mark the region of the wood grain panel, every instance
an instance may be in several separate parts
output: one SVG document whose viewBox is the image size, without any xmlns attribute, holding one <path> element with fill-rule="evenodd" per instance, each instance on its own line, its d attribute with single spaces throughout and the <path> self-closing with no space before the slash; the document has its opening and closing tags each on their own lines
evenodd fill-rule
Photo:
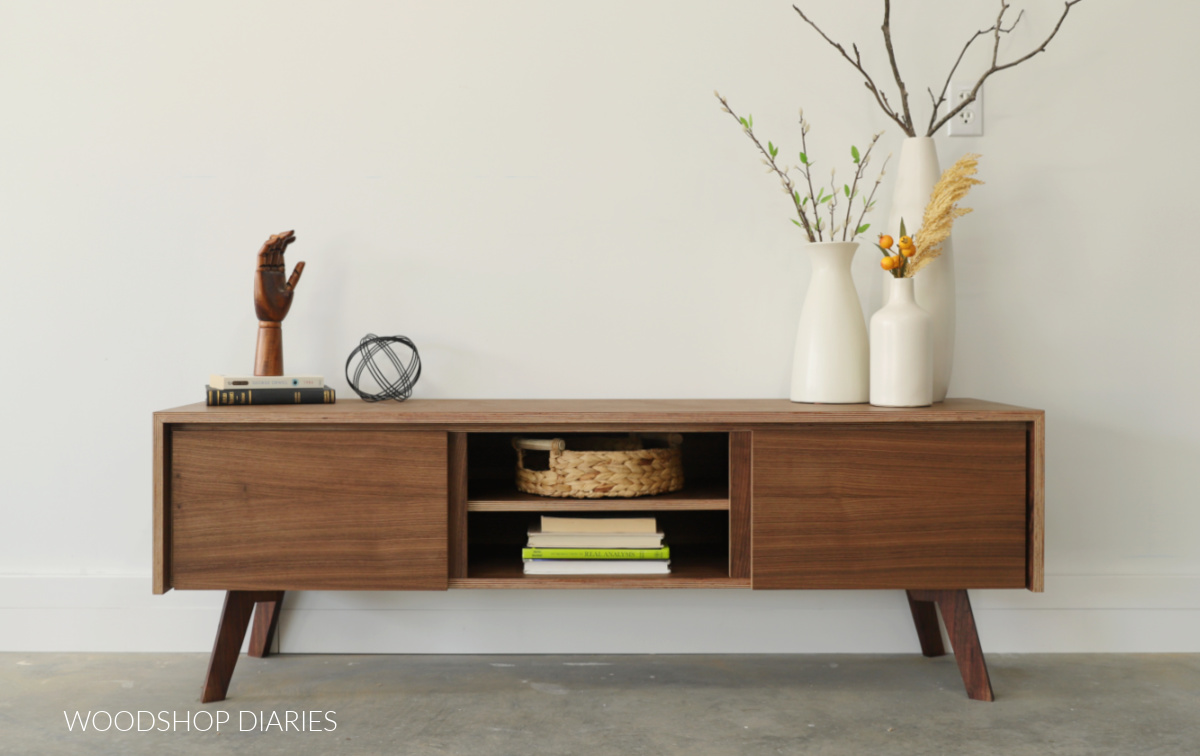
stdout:
<svg viewBox="0 0 1200 756">
<path fill-rule="evenodd" d="M 754 427 L 822 423 L 856 423 L 967 422 L 996 420 L 1031 421 L 1041 413 L 1035 410 L 974 399 L 951 399 L 923 408 L 886 408 L 867 405 L 821 405 L 793 403 L 785 399 L 693 400 L 487 400 L 413 399 L 403 402 L 366 403 L 356 399 L 340 399 L 336 404 L 212 407 L 199 403 L 157 413 L 170 423 L 287 424 L 363 424 L 380 423 L 413 425 L 455 430 L 495 432 L 536 428 L 562 428 L 574 431 L 613 430 L 675 430 L 687 425 L 689 430 L 722 430 L 722 426 Z"/>
<path fill-rule="evenodd" d="M 451 588 L 490 589 L 698 589 L 725 588 L 749 588 L 749 578 L 737 579 L 729 577 L 725 559 L 677 557 L 673 555 L 670 575 L 527 576 L 523 574 L 521 560 L 497 560 L 474 565 L 469 578 L 451 580 Z"/>
<path fill-rule="evenodd" d="M 589 580 L 579 577 L 562 577 L 558 576 L 505 578 L 473 577 L 450 580 L 450 589 L 516 589 L 520 590 L 539 589 L 568 589 L 572 590 L 589 589 L 611 590 L 620 589 L 746 589 L 751 588 L 750 578 L 736 579 L 724 577 L 724 567 L 721 572 L 712 576 L 698 576 L 682 575 L 677 577 L 665 576 L 611 576 L 605 581 Z"/>
<path fill-rule="evenodd" d="M 729 577 L 742 579 L 751 577 L 751 531 L 752 434 L 748 432 L 731 432 L 729 436 L 729 503 L 730 507 L 729 526 Z"/>
<path fill-rule="evenodd" d="M 153 425 L 153 508 L 152 521 L 153 543 L 152 571 L 153 575 L 152 588 L 154 594 L 164 594 L 171 589 L 171 577 L 169 573 L 170 557 L 170 511 L 167 503 L 169 499 L 169 479 L 167 473 L 167 464 L 171 454 L 170 450 L 171 428 L 160 417 L 156 416 Z"/>
<path fill-rule="evenodd" d="M 308 428 L 304 432 L 245 429 L 200 432 L 174 431 L 171 444 L 170 509 L 171 538 L 170 575 L 175 588 L 236 590 L 445 589 L 447 585 L 447 439 L 445 433 L 372 429 L 337 431 Z"/>
<path fill-rule="evenodd" d="M 1027 527 L 1028 536 L 1027 553 L 1027 588 L 1034 592 L 1044 592 L 1044 458 L 1045 452 L 1044 415 L 1040 415 L 1036 419 L 1028 423 L 1027 450 L 1027 494 L 1028 504 Z"/>
<path fill-rule="evenodd" d="M 753 583 L 755 588 L 828 589 L 1018 588 L 1026 586 L 1026 432 L 1025 423 L 964 423 L 951 425 L 914 423 L 866 426 L 815 426 L 753 433 Z"/>
<path fill-rule="evenodd" d="M 466 433 L 454 432 L 448 434 L 448 491 L 449 578 L 466 578 L 468 561 L 467 504 L 468 445 Z"/>
<path fill-rule="evenodd" d="M 689 480 L 683 490 L 643 497 L 582 499 L 546 497 L 517 491 L 510 480 L 502 483 L 471 483 L 471 493 L 466 504 L 467 511 L 581 512 L 653 510 L 730 510 L 728 485 L 703 482 L 693 484 Z"/>
</svg>

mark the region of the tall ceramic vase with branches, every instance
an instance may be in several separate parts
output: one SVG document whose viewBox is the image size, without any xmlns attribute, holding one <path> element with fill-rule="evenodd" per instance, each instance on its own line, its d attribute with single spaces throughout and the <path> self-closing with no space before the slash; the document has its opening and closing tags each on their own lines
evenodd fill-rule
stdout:
<svg viewBox="0 0 1200 756">
<path fill-rule="evenodd" d="M 880 29 L 894 89 L 883 79 L 877 80 L 867 69 L 856 42 L 847 48 L 824 32 L 814 19 L 798 6 L 792 6 L 796 13 L 861 76 L 870 96 L 907 137 L 901 147 L 891 207 L 885 232 L 898 235 L 901 218 L 923 218 L 933 188 L 941 176 L 937 151 L 933 138 L 951 119 L 976 100 L 984 84 L 991 76 L 1025 62 L 1044 51 L 1062 27 L 1072 8 L 1083 0 L 1066 0 L 1054 26 L 1034 48 L 1009 59 L 1001 55 L 1001 42 L 1024 18 L 1023 10 L 1009 23 L 1005 21 L 1012 7 L 1008 0 L 998 0 L 998 11 L 990 25 L 973 33 L 958 52 L 938 92 L 929 86 L 930 114 L 923 136 L 918 136 L 916 115 L 910 103 L 909 92 L 897 61 L 896 46 L 891 29 L 891 0 L 883 0 L 882 23 Z M 942 401 L 946 396 L 952 369 L 955 335 L 956 307 L 954 257 L 951 240 L 946 238 L 936 262 L 928 266 L 914 288 L 916 301 L 931 315 L 933 354 L 933 401 Z M 991 48 L 986 68 L 978 74 L 969 93 L 955 104 L 947 101 L 951 83 L 975 43 L 981 40 L 990 40 Z M 885 305 L 890 287 L 884 286 Z M 910 233 L 919 234 L 920 228 L 910 228 Z"/>
</svg>

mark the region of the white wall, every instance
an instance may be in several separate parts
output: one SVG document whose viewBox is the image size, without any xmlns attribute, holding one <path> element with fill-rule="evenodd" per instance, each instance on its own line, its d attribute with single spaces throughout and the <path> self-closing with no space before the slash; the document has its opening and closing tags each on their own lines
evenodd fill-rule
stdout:
<svg viewBox="0 0 1200 756">
<path fill-rule="evenodd" d="M 0 333 L 8 393 L 0 407 L 0 649 L 206 649 L 216 620 L 216 594 L 150 595 L 150 412 L 198 400 L 207 373 L 250 370 L 256 333 L 250 290 L 256 249 L 270 232 L 298 229 L 289 258 L 309 263 L 284 331 L 289 371 L 323 373 L 347 396 L 340 366 L 364 332 L 411 335 L 426 360 L 419 397 L 784 397 L 792 339 L 810 270 L 784 198 L 711 94 L 716 87 L 789 153 L 797 150 L 796 107 L 812 121 L 811 150 L 826 166 L 881 128 L 883 150 L 899 150 L 900 137 L 848 69 L 782 2 L 379 2 L 0 3 Z M 952 392 L 1047 410 L 1047 593 L 978 592 L 981 632 L 988 650 L 1200 650 L 1200 508 L 1193 474 L 1200 451 L 1195 247 L 1190 220 L 1197 205 L 1194 77 L 1200 6 L 1185 2 L 1089 3 L 1078 5 L 1047 53 L 987 84 L 986 137 L 938 140 L 946 165 L 965 151 L 982 151 L 981 179 L 956 233 L 960 325 Z M 455 592 L 450 594 L 307 594 L 294 598 L 283 629 L 284 650 L 538 651 L 880 651 L 917 649 L 902 599 L 890 593 Z M 897 50 L 918 112 L 968 32 L 989 23 L 995 4 L 940 1 L 896 7 Z M 886 79 L 876 48 L 879 2 L 808 3 L 833 35 L 863 40 L 871 67 Z M 1062 4 L 1035 0 L 1005 49 L 1026 50 L 1045 34 Z M 866 249 L 854 269 L 868 312 L 876 300 L 880 278 Z"/>
</svg>

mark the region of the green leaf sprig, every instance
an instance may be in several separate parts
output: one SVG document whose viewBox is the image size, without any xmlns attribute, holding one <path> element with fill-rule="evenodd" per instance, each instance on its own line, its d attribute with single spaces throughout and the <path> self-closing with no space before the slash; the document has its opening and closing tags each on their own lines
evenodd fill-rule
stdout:
<svg viewBox="0 0 1200 756">
<path fill-rule="evenodd" d="M 875 207 L 874 195 L 883 179 L 890 155 L 885 160 L 868 195 L 863 196 L 859 188 L 865 181 L 866 171 L 872 152 L 883 132 L 875 134 L 864 152 L 860 152 L 857 146 L 851 145 L 850 154 L 852 164 L 855 168 L 853 180 L 838 187 L 835 168 L 830 175 L 829 194 L 824 186 L 814 186 L 812 174 L 815 163 L 809 156 L 807 137 L 810 127 L 800 110 L 801 149 L 798 153 L 799 164 L 794 166 L 780 166 L 778 159 L 780 148 L 770 140 L 764 146 L 754 132 L 752 115 L 738 116 L 718 92 L 714 92 L 723 109 L 739 122 L 743 131 L 760 152 L 764 165 L 778 177 L 784 190 L 792 201 L 797 217 L 789 220 L 805 232 L 810 242 L 833 241 L 852 241 L 870 228 L 870 223 L 864 223 L 865 215 Z M 794 168 L 803 178 L 808 191 L 802 195 L 790 173 Z M 839 195 L 844 201 L 844 214 L 839 211 Z M 853 217 L 856 204 L 859 210 L 857 222 Z"/>
</svg>

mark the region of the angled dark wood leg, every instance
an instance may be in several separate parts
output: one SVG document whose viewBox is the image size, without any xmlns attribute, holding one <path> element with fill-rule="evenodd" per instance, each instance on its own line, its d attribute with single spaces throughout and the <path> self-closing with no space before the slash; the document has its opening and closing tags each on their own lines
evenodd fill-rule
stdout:
<svg viewBox="0 0 1200 756">
<path fill-rule="evenodd" d="M 224 700 L 240 651 L 255 603 L 259 601 L 277 601 L 279 592 L 241 591 L 228 591 L 201 694 L 201 703 Z"/>
<path fill-rule="evenodd" d="M 249 656 L 261 658 L 270 655 L 282 604 L 284 592 L 280 590 L 273 601 L 257 601 L 251 628 L 251 636 L 248 650 Z"/>
<path fill-rule="evenodd" d="M 944 655 L 945 651 L 937 615 L 936 604 L 930 601 L 923 601 L 915 599 L 912 591 L 906 591 L 908 601 L 923 655 L 927 657 L 936 657 Z"/>
<path fill-rule="evenodd" d="M 966 590 L 915 590 L 908 593 L 918 627 L 918 634 L 922 635 L 922 620 L 917 619 L 917 604 L 929 604 L 936 603 L 939 607 L 966 690 L 968 697 L 974 700 L 993 701 L 994 697 L 971 608 Z M 922 636 L 922 650 L 926 650 L 925 640 Z M 935 616 L 932 626 L 936 632 L 937 625 Z M 923 616 L 928 614 L 922 609 Z M 942 646 L 939 637 L 938 646 Z"/>
</svg>

